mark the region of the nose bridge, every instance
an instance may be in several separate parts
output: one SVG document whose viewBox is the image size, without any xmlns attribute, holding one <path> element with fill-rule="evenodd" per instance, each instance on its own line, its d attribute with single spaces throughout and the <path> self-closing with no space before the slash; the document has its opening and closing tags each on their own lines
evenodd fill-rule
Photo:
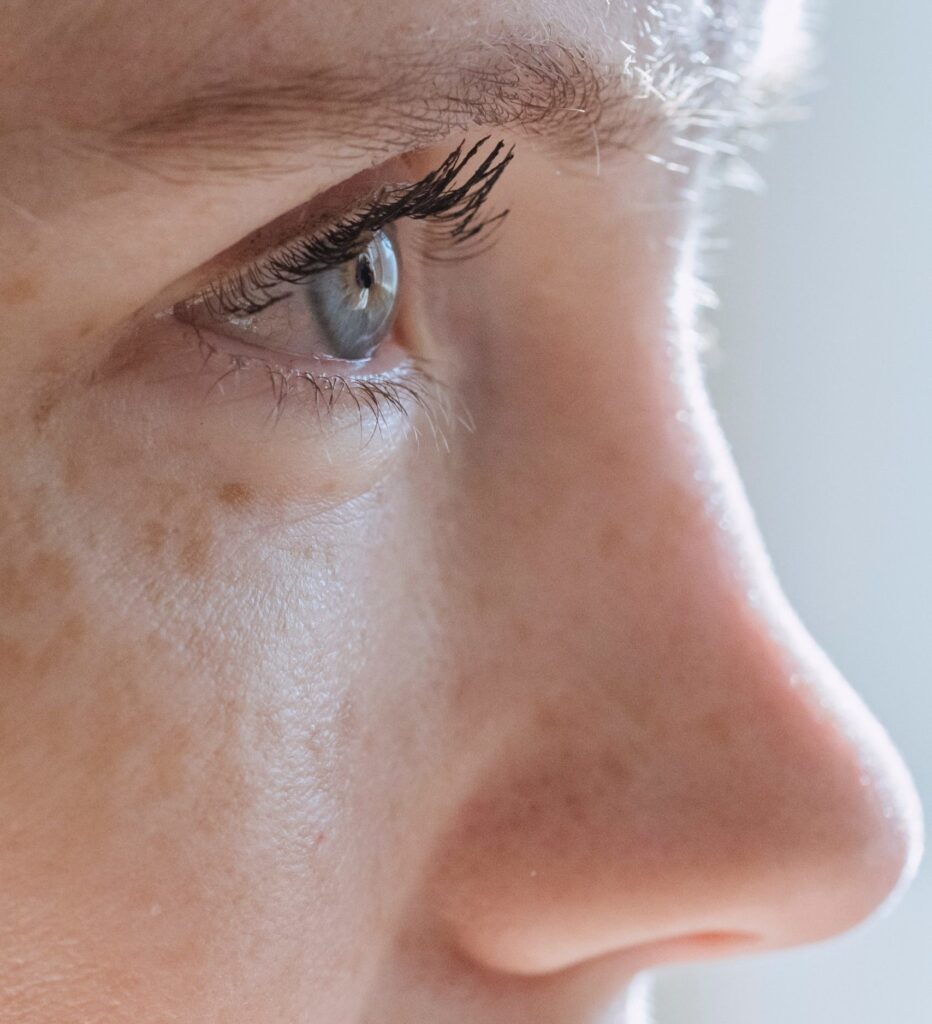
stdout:
<svg viewBox="0 0 932 1024">
<path fill-rule="evenodd" d="M 710 936 L 767 948 L 820 938 L 857 922 L 891 891 L 916 851 L 913 793 L 906 771 L 881 730 L 803 630 L 780 594 L 761 550 L 743 498 L 713 426 L 701 423 L 710 450 L 678 463 L 656 449 L 621 480 L 569 467 L 577 503 L 565 517 L 553 514 L 548 542 L 518 554 L 529 579 L 554 580 L 554 587 L 537 586 L 526 605 L 521 658 L 508 662 L 512 676 L 502 688 L 514 698 L 513 728 L 464 803 L 438 871 L 438 903 L 466 952 L 488 965 L 521 974 L 551 971 L 619 950 L 677 948 L 684 937 L 706 951 Z M 579 502 L 588 502 L 587 530 L 579 530 Z"/>
</svg>

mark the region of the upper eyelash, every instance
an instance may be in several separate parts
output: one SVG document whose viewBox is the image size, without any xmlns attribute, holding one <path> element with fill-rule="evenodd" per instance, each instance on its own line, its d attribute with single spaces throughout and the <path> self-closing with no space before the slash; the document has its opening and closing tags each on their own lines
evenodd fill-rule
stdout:
<svg viewBox="0 0 932 1024">
<path fill-rule="evenodd" d="M 348 261 L 361 253 L 373 235 L 401 219 L 429 220 L 440 224 L 450 244 L 461 245 L 503 220 L 508 214 L 508 209 L 483 220 L 479 215 L 491 192 L 514 156 L 514 146 L 507 149 L 500 140 L 460 185 L 457 180 L 490 138 L 486 136 L 465 152 L 463 142 L 433 171 L 416 183 L 398 186 L 386 186 L 360 210 L 344 217 L 313 235 L 297 239 L 271 256 L 209 287 L 203 298 L 213 314 L 220 316 L 253 316 L 290 295 L 289 291 L 275 291 L 283 284 L 300 284 L 314 274 Z"/>
</svg>

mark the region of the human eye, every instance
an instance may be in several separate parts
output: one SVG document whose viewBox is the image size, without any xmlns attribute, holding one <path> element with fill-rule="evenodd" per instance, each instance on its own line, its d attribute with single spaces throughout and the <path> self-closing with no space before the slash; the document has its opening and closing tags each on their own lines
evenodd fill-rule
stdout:
<svg viewBox="0 0 932 1024">
<path fill-rule="evenodd" d="M 469 148 L 459 144 L 438 167 L 413 183 L 380 185 L 374 193 L 339 213 L 318 213 L 313 225 L 253 261 L 213 280 L 159 314 L 193 331 L 209 365 L 224 375 L 259 369 L 271 380 L 278 404 L 297 391 L 310 389 L 315 398 L 326 395 L 332 408 L 335 396 L 364 397 L 366 406 L 376 413 L 382 400 L 401 410 L 405 398 L 417 394 L 417 382 L 426 372 L 418 340 L 404 320 L 406 244 L 415 258 L 445 259 L 474 254 L 477 240 L 486 238 L 508 211 L 488 214 L 486 206 L 493 188 L 512 159 L 513 151 L 500 142 L 488 148 L 485 138 Z"/>
</svg>

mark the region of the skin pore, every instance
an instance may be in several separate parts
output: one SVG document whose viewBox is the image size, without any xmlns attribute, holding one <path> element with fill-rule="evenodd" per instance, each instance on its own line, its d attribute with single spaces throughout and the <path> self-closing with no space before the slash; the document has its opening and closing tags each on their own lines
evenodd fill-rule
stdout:
<svg viewBox="0 0 932 1024">
<path fill-rule="evenodd" d="M 713 4 L 527 0 L 228 3 L 12 0 L 0 15 L 0 791 L 0 1022 L 7 1023 L 567 1024 L 626 1014 L 620 994 L 637 973 L 659 963 L 778 948 L 828 937 L 859 922 L 913 876 L 922 842 L 913 783 L 884 733 L 795 618 L 771 571 L 701 384 L 692 284 L 702 197 L 719 150 L 750 117 L 778 68 L 760 0 Z M 425 179 L 462 143 L 475 169 L 501 139 L 513 152 L 481 215 L 509 214 L 458 250 L 437 220 L 403 218 L 391 228 L 402 266 L 396 326 L 369 366 L 319 364 L 317 382 L 296 370 L 296 308 L 282 302 L 257 316 L 277 332 L 257 353 L 244 316 L 208 321 L 198 300 L 214 283 L 346 210 Z"/>
</svg>

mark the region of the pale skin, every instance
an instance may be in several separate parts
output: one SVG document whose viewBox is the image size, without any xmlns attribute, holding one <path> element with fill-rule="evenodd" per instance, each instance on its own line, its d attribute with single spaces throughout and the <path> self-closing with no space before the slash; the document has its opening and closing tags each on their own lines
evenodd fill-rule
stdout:
<svg viewBox="0 0 932 1024">
<path fill-rule="evenodd" d="M 658 101 L 664 54 L 707 53 L 735 76 L 723 107 L 774 69 L 759 65 L 758 3 L 742 3 L 714 32 L 697 3 L 654 16 L 632 0 L 334 3 L 72 3 L 13 0 L 0 16 L 0 644 L 0 1021 L 12 1024 L 215 1022 L 227 1024 L 570 1024 L 622 1009 L 624 987 L 651 965 L 791 946 L 829 937 L 863 920 L 912 877 L 922 829 L 914 788 L 891 742 L 794 616 L 774 579 L 703 391 L 691 307 L 691 269 L 711 125 L 694 116 L 688 149 L 668 103 Z M 389 378 L 413 352 L 443 384 L 373 411 L 346 392 L 321 403 L 306 386 L 279 402 L 267 363 L 232 366 L 170 312 L 206 283 L 216 256 L 341 183 L 350 201 L 386 182 L 416 182 L 460 143 L 488 135 L 516 148 L 489 201 L 508 214 L 489 247 L 450 265 L 420 258 L 414 221 L 396 225 L 404 270 L 398 319 L 375 359 Z M 509 66 L 580 52 L 624 93 L 613 128 L 589 107 L 543 131 L 481 105 Z M 352 77 L 352 95 L 368 97 L 353 129 L 332 82 L 280 93 L 245 124 L 227 125 L 249 102 L 207 105 L 179 143 L 177 123 L 210 83 L 248 77 L 253 85 L 323 67 Z M 273 137 L 279 102 L 307 120 Z M 645 109 L 665 112 L 647 133 L 632 126 Z M 492 62 L 464 91 L 454 77 Z M 251 261 L 269 246 L 262 234 L 245 244 Z M 392 80 L 391 112 L 377 105 Z"/>
</svg>

